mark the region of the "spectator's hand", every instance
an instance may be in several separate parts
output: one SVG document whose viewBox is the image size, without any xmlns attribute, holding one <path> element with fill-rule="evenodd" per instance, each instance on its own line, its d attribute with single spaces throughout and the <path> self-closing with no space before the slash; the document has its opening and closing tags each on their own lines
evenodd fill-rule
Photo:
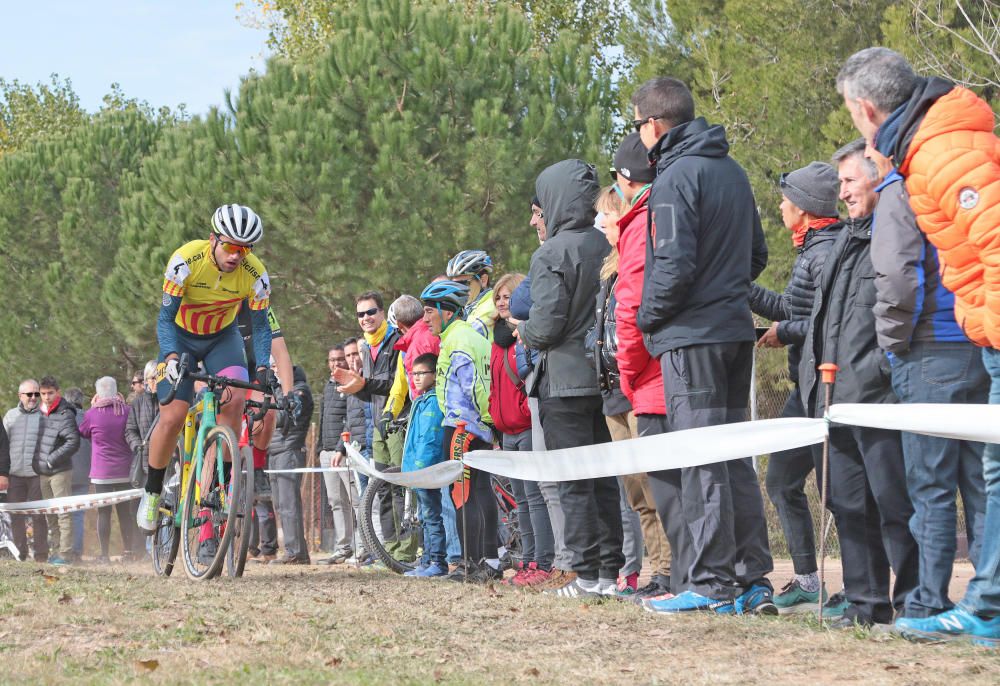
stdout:
<svg viewBox="0 0 1000 686">
<path fill-rule="evenodd" d="M 512 328 L 516 331 L 517 326 L 521 323 L 522 320 L 519 320 L 511 316 L 505 320 L 511 328 Z"/>
<path fill-rule="evenodd" d="M 338 451 L 335 451 L 331 461 L 332 466 L 339 467 L 343 465 L 345 458 L 344 454 Z"/>
<path fill-rule="evenodd" d="M 361 375 L 349 370 L 337 368 L 334 372 L 334 380 L 339 384 L 337 390 L 343 393 L 354 394 L 363 389 L 365 385 L 365 380 Z"/>
<path fill-rule="evenodd" d="M 4 476 L 0 476 L 0 491 L 7 491 L 9 483 L 8 481 L 8 477 Z"/>
<path fill-rule="evenodd" d="M 391 412 L 385 412 L 379 420 L 377 426 L 379 433 L 383 440 L 388 436 L 388 431 L 389 425 L 393 419 Z"/>
<path fill-rule="evenodd" d="M 778 322 L 774 322 L 771 326 L 760 338 L 757 342 L 756 347 L 761 348 L 759 347 L 779 348 L 784 347 L 785 344 L 780 341 L 777 334 Z"/>
</svg>

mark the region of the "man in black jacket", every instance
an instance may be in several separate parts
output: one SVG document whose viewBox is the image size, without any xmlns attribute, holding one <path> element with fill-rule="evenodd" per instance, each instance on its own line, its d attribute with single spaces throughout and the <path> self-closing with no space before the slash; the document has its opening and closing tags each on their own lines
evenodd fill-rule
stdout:
<svg viewBox="0 0 1000 686">
<path fill-rule="evenodd" d="M 844 612 L 835 625 L 847 628 L 856 624 L 892 623 L 894 612 L 903 611 L 905 598 L 918 582 L 918 549 L 907 525 L 913 510 L 907 491 L 900 432 L 852 426 L 831 426 L 829 434 L 829 506 L 837 522 L 847 606 L 831 601 L 830 616 Z M 809 330 L 804 344 L 799 375 L 803 404 L 808 415 L 821 418 L 826 412 L 825 390 L 818 381 L 817 366 L 829 362 L 839 365 L 830 403 L 896 403 L 892 387 L 888 360 L 877 344 L 873 308 L 876 303 L 875 271 L 870 258 L 872 212 L 876 202 L 875 187 L 879 174 L 864 156 L 864 140 L 857 140 L 836 152 L 833 159 L 841 181 L 841 198 L 847 204 L 850 218 L 829 252 L 816 292 Z M 889 592 L 890 565 L 896 576 L 891 598 Z"/>
<path fill-rule="evenodd" d="M 48 499 L 72 496 L 72 461 L 80 443 L 75 407 L 62 399 L 57 380 L 51 376 L 45 376 L 40 383 L 40 390 L 43 407 L 42 433 L 40 439 L 40 445 L 33 464 L 35 472 L 39 474 L 42 497 Z M 69 564 L 73 558 L 73 519 L 70 513 L 46 515 L 49 531 L 50 556 L 49 562 L 56 565 Z"/>
<path fill-rule="evenodd" d="M 749 304 L 750 283 L 767 265 L 767 249 L 751 186 L 743 169 L 728 154 L 728 144 L 722 126 L 709 126 L 703 117 L 695 119 L 693 97 L 684 82 L 665 77 L 647 81 L 633 94 L 634 124 L 658 169 L 649 200 L 649 222 L 643 296 L 636 318 L 651 354 L 661 360 L 669 430 L 678 430 L 746 420 L 755 336 Z M 777 614 L 767 576 L 772 569 L 762 498 L 751 458 L 683 469 L 680 478 L 682 505 L 690 536 L 685 550 L 674 549 L 674 558 L 690 561 L 689 588 L 674 598 L 647 602 L 650 609 L 660 612 L 704 611 Z M 666 519 L 670 489 L 664 473 L 649 473 L 662 518 Z"/>
<path fill-rule="evenodd" d="M 595 212 L 594 205 L 599 189 L 595 167 L 578 160 L 564 160 L 545 169 L 536 180 L 536 194 L 545 212 L 546 240 L 532 255 L 529 273 L 532 303 L 528 319 L 518 325 L 517 333 L 523 345 L 541 352 L 532 391 L 539 399 L 539 412 L 547 450 L 569 448 L 611 441 L 602 410 L 602 401 L 594 368 L 585 355 L 585 334 L 594 322 L 594 303 L 598 292 L 600 268 L 611 247 L 594 226 Z M 613 593 L 617 585 L 617 575 L 625 560 L 622 551 L 623 536 L 617 479 L 610 477 L 560 482 L 559 496 L 565 515 L 565 545 L 572 556 L 571 567 L 577 578 L 567 577 L 565 585 L 550 590 L 559 596 L 570 597 Z"/>
<path fill-rule="evenodd" d="M 305 538 L 301 494 L 301 474 L 271 474 L 270 478 L 272 494 L 283 533 L 285 552 L 283 557 L 271 561 L 271 564 L 310 564 L 307 542 Z M 289 394 L 298 396 L 301 411 L 291 419 L 291 425 L 287 432 L 275 431 L 269 446 L 269 461 L 271 469 L 280 470 L 301 468 L 305 466 L 305 442 L 314 407 L 314 401 L 303 369 L 296 365 L 293 369 L 294 383 Z M 292 410 L 281 410 L 277 417 L 277 425 L 284 426 L 286 422 L 285 414 Z"/>
<path fill-rule="evenodd" d="M 774 324 L 759 338 L 758 347 L 788 347 L 788 368 L 791 381 L 795 384 L 782 411 L 782 417 L 806 417 L 797 383 L 801 350 L 809 324 L 815 290 L 830 248 L 843 226 L 839 220 L 837 206 L 839 187 L 837 171 L 829 164 L 814 162 L 805 167 L 780 176 L 780 185 L 783 198 L 780 208 L 785 226 L 790 230 L 797 253 L 790 280 L 782 294 L 752 283 L 750 303 L 754 313 L 772 320 Z M 805 491 L 806 479 L 813 470 L 818 452 L 813 445 L 771 454 L 767 467 L 766 490 L 777 511 L 793 563 L 794 577 L 773 600 L 781 613 L 814 610 L 820 594 L 812 516 Z"/>
<path fill-rule="evenodd" d="M 348 369 L 344 344 L 336 344 L 328 352 L 328 364 L 331 375 L 324 386 L 320 414 L 318 441 L 320 452 L 320 466 L 326 468 L 340 462 L 341 434 L 346 428 L 348 395 L 339 391 L 332 373 L 337 369 Z M 333 472 L 323 474 L 327 498 L 333 518 L 334 547 L 332 556 L 319 561 L 318 564 L 341 564 L 352 556 L 354 543 L 354 519 L 351 477 L 349 472 Z"/>
</svg>

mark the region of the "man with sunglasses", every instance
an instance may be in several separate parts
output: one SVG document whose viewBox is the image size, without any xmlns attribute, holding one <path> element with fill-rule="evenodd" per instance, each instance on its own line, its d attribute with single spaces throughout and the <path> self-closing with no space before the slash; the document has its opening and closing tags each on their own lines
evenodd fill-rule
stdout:
<svg viewBox="0 0 1000 686">
<path fill-rule="evenodd" d="M 179 377 L 179 357 L 185 353 L 204 365 L 207 373 L 248 381 L 247 361 L 236 319 L 244 298 L 251 313 L 257 380 L 264 390 L 274 387 L 273 375 L 267 365 L 271 352 L 271 327 L 268 320 L 271 281 L 262 263 L 251 251 L 263 235 L 263 222 L 249 207 L 231 204 L 218 207 L 212 219 L 213 230 L 208 239 L 192 241 L 182 246 L 170 258 L 165 273 L 162 302 L 157 328 L 160 350 L 157 374 L 157 392 L 161 404 Z M 149 533 L 155 530 L 165 470 L 194 393 L 192 379 L 183 379 L 179 384 L 173 401 L 161 407 L 160 420 L 150 437 L 149 472 L 137 515 L 138 527 Z M 235 394 L 221 407 L 219 420 L 239 434 L 244 403 L 242 394 Z"/>
<path fill-rule="evenodd" d="M 7 490 L 8 502 L 15 503 L 42 499 L 40 479 L 34 470 L 33 463 L 40 450 L 43 419 L 40 409 L 41 395 L 38 381 L 26 378 L 19 386 L 17 406 L 8 411 L 2 420 L 9 439 L 9 458 L 0 462 L 0 490 Z M 48 529 L 45 515 L 32 515 L 34 558 L 36 562 L 45 562 L 48 557 Z M 12 538 L 22 560 L 27 558 L 28 550 L 24 516 L 16 515 L 12 517 Z"/>
</svg>

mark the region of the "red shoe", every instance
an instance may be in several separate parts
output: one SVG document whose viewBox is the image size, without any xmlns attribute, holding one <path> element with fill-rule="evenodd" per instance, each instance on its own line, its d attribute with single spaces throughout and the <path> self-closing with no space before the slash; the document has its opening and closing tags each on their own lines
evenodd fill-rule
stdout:
<svg viewBox="0 0 1000 686">
<path fill-rule="evenodd" d="M 633 573 L 623 577 L 618 577 L 617 592 L 620 595 L 632 595 L 636 593 L 638 588 L 638 573 Z"/>
<path fill-rule="evenodd" d="M 520 588 L 528 585 L 531 579 L 535 576 L 538 571 L 537 564 L 531 561 L 523 571 L 523 573 L 520 578 L 516 577 L 512 580 L 512 585 Z"/>
<path fill-rule="evenodd" d="M 526 588 L 534 590 L 541 590 L 540 587 L 551 581 L 556 573 L 561 577 L 565 576 L 567 573 L 556 570 L 545 570 L 536 567 L 534 571 L 523 583 L 522 588 Z"/>
<path fill-rule="evenodd" d="M 513 577 L 505 579 L 500 583 L 503 585 L 519 585 L 519 580 L 523 579 L 527 571 L 527 569 L 522 562 L 517 562 L 513 567 L 517 570 Z"/>
</svg>

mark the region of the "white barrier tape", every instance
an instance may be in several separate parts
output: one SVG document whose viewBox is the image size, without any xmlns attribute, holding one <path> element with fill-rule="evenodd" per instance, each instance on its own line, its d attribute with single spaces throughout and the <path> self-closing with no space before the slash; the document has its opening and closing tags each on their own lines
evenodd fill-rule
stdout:
<svg viewBox="0 0 1000 686">
<path fill-rule="evenodd" d="M 104 494 L 94 494 L 71 496 L 58 498 L 17 503 L 0 503 L 0 511 L 5 511 L 12 514 L 52 514 L 67 513 L 111 505 L 140 498 L 144 489 L 131 489 L 124 491 L 120 491 Z"/>
<path fill-rule="evenodd" d="M 270 469 L 264 470 L 264 473 L 269 474 L 299 474 L 316 473 L 339 472 L 346 472 L 350 470 L 346 467 L 334 467 L 310 467 L 274 470 Z"/>
<path fill-rule="evenodd" d="M 828 409 L 827 418 L 833 423 L 884 429 L 906 431 L 945 438 L 993 443 L 1000 443 L 1000 405 L 960 404 L 835 404 Z"/>
<path fill-rule="evenodd" d="M 547 451 L 473 451 L 466 454 L 464 460 L 470 467 L 512 478 L 536 481 L 563 481 L 604 477 L 691 467 L 770 453 L 820 443 L 826 437 L 827 425 L 824 419 L 780 418 L 691 429 L 610 443 Z"/>
<path fill-rule="evenodd" d="M 365 458 L 358 451 L 354 444 L 345 446 L 351 463 L 358 472 L 366 475 L 370 478 L 380 479 L 393 484 L 409 488 L 435 489 L 450 485 L 460 478 L 464 467 L 462 462 L 455 460 L 449 460 L 415 471 L 387 473 L 378 470 Z"/>
</svg>

